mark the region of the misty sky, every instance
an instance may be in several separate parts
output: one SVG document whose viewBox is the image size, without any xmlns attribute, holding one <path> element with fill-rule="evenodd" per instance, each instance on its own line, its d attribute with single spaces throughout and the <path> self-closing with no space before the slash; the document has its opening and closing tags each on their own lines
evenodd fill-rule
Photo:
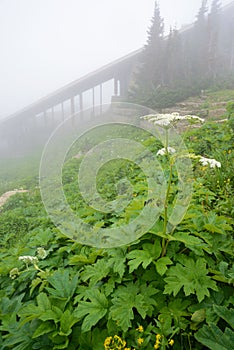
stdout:
<svg viewBox="0 0 234 350">
<path fill-rule="evenodd" d="M 103 65 L 142 47 L 146 41 L 147 33 L 153 13 L 154 5 L 154 0 L 5 0 L 0 0 L 0 118 L 10 114 L 33 102 L 49 93 Z M 201 5 L 201 0 L 159 0 L 161 15 L 164 19 L 167 31 L 170 25 L 180 28 L 182 24 L 192 23 Z M 222 0 L 223 5 L 232 1 L 230 0 Z M 209 4 L 213 1 L 208 0 Z"/>
</svg>

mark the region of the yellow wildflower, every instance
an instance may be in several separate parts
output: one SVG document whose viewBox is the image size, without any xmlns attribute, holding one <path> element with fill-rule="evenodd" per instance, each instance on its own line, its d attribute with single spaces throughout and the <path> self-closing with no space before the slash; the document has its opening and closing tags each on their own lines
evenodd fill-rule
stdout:
<svg viewBox="0 0 234 350">
<path fill-rule="evenodd" d="M 138 341 L 138 345 L 141 345 L 143 343 L 144 339 L 142 338 L 138 338 L 137 343 Z"/>
<path fill-rule="evenodd" d="M 174 342 L 174 340 L 172 339 L 167 343 L 172 346 L 173 346 Z"/>
<path fill-rule="evenodd" d="M 144 332 L 144 330 L 143 326 L 140 325 L 136 330 L 140 332 L 140 333 Z"/>
</svg>

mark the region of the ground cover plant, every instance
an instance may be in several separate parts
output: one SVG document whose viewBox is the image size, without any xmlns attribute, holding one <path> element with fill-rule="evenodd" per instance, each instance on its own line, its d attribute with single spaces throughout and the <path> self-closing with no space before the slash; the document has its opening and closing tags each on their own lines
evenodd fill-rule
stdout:
<svg viewBox="0 0 234 350">
<path fill-rule="evenodd" d="M 234 281 L 233 256 L 233 235 L 234 137 L 230 122 L 219 124 L 209 123 L 187 132 L 184 136 L 187 147 L 193 156 L 194 192 L 184 219 L 169 233 L 167 215 L 173 205 L 178 188 L 178 175 L 173 166 L 174 153 L 170 148 L 170 141 L 165 147 L 146 133 L 133 135 L 158 156 L 168 184 L 166 203 L 158 221 L 145 235 L 128 245 L 107 249 L 84 246 L 62 235 L 48 217 L 41 200 L 39 188 L 30 182 L 29 192 L 15 195 L 0 209 L 1 260 L 0 265 L 0 332 L 0 347 L 7 350 L 56 349 L 83 350 L 124 349 L 231 350 L 234 339 L 233 285 Z M 97 228 L 114 226 L 131 220 L 144 208 L 147 188 L 146 178 L 141 169 L 131 162 L 119 159 L 101 169 L 97 181 L 97 186 L 103 198 L 114 199 L 116 195 L 115 183 L 127 177 L 132 186 L 132 200 L 124 210 L 114 214 L 101 213 L 89 207 L 83 200 L 77 186 L 77 173 L 83 154 L 78 157 L 70 157 L 63 168 L 63 184 L 67 199 L 75 212 Z M 204 160 L 208 158 L 220 162 L 221 166 L 209 167 L 214 163 Z M 92 134 L 89 140 L 91 148 L 94 138 Z M 78 154 L 74 145 L 73 154 Z M 88 145 L 87 138 L 83 145 Z"/>
</svg>

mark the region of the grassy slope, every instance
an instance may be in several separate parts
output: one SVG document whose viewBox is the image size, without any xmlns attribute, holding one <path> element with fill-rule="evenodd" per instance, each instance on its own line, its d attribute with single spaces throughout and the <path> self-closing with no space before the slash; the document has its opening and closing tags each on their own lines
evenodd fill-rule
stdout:
<svg viewBox="0 0 234 350">
<path fill-rule="evenodd" d="M 32 153 L 26 157 L 6 159 L 0 159 L 0 195 L 6 191 L 16 188 L 28 188 L 32 186 L 38 185 L 39 168 L 40 160 L 40 155 L 37 150 L 34 154 Z M 192 114 L 205 115 L 207 119 L 215 120 L 218 119 L 222 119 L 226 117 L 226 111 L 225 107 L 227 102 L 234 100 L 234 90 L 222 90 L 218 91 L 205 91 L 202 96 L 192 97 L 170 108 L 164 110 L 163 112 L 178 111 L 185 115 L 185 113 Z"/>
</svg>

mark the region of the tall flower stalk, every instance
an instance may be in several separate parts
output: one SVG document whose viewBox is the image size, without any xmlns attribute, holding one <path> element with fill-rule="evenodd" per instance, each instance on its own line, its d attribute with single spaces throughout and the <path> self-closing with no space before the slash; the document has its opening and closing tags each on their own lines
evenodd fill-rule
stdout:
<svg viewBox="0 0 234 350">
<path fill-rule="evenodd" d="M 184 158 L 199 159 L 199 162 L 204 166 L 208 165 L 212 168 L 221 167 L 221 163 L 214 159 L 210 159 L 205 157 L 187 153 L 185 154 L 181 154 L 174 149 L 174 148 L 169 145 L 170 141 L 169 139 L 170 135 L 169 131 L 178 123 L 182 121 L 187 121 L 191 124 L 199 123 L 203 123 L 204 119 L 194 115 L 190 115 L 182 116 L 176 112 L 169 114 L 165 114 L 147 115 L 140 118 L 147 120 L 155 125 L 161 127 L 164 131 L 164 139 L 161 139 L 162 143 L 165 146 L 157 152 L 157 156 L 164 156 L 168 159 L 169 167 L 169 175 L 167 181 L 167 186 L 165 195 L 164 208 L 164 219 L 162 235 L 163 236 L 162 243 L 162 251 L 161 255 L 162 257 L 166 255 L 167 248 L 169 241 L 165 236 L 169 233 L 168 230 L 169 217 L 168 212 L 169 200 L 172 182 L 173 174 L 173 169 L 176 159 L 180 158 Z"/>
</svg>

